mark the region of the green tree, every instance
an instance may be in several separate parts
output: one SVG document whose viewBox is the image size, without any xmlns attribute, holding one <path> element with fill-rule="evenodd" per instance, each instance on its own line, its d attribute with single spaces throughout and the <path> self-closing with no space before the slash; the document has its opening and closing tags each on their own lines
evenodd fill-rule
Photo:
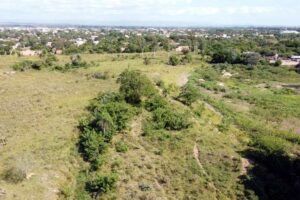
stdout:
<svg viewBox="0 0 300 200">
<path fill-rule="evenodd" d="M 157 92 L 156 91 L 154 87 L 154 86 L 148 78 L 144 75 L 142 75 L 140 71 L 135 71 L 125 70 L 119 77 L 117 82 L 121 84 L 120 87 L 120 92 L 123 96 L 124 94 L 125 99 L 128 103 L 135 104 L 140 104 L 142 100 L 142 97 L 149 97 Z"/>
</svg>

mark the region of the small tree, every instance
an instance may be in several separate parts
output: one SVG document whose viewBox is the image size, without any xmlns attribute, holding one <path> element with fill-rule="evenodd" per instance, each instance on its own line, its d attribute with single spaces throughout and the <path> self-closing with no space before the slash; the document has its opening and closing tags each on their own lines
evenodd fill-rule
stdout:
<svg viewBox="0 0 300 200">
<path fill-rule="evenodd" d="M 243 60 L 246 65 L 254 66 L 258 64 L 258 63 L 261 58 L 260 54 L 256 53 L 252 52 L 254 53 L 247 53 L 243 55 Z"/>
<path fill-rule="evenodd" d="M 157 92 L 156 91 L 154 87 L 154 86 L 148 78 L 144 75 L 142 75 L 140 71 L 135 71 L 125 70 L 119 77 L 117 81 L 117 82 L 121 84 L 120 89 L 120 93 L 124 95 L 125 99 L 128 103 L 134 104 L 138 104 L 142 101 L 142 97 L 149 97 Z"/>
</svg>

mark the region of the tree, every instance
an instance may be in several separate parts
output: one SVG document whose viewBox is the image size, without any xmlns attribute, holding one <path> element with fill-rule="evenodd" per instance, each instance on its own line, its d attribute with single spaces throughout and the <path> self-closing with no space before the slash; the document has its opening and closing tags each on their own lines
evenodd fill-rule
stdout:
<svg viewBox="0 0 300 200">
<path fill-rule="evenodd" d="M 261 58 L 260 54 L 258 53 L 252 52 L 254 53 L 250 52 L 252 53 L 244 53 L 242 57 L 243 57 L 244 64 L 252 66 L 257 65 L 259 61 Z"/>
<path fill-rule="evenodd" d="M 228 63 L 232 64 L 236 62 L 239 56 L 237 51 L 234 49 L 230 49 L 222 48 L 213 53 L 212 60 L 211 62 L 214 63 Z"/>
<path fill-rule="evenodd" d="M 117 81 L 117 82 L 121 84 L 120 88 L 120 92 L 123 96 L 124 94 L 125 100 L 129 103 L 134 104 L 138 104 L 142 101 L 142 97 L 149 97 L 157 92 L 156 91 L 154 87 L 154 86 L 148 78 L 144 75 L 142 75 L 140 71 L 135 71 L 125 70 L 119 77 Z"/>
</svg>

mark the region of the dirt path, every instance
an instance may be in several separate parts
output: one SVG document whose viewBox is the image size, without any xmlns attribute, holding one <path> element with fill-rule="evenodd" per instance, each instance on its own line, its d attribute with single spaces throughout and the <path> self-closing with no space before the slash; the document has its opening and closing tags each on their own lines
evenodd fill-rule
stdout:
<svg viewBox="0 0 300 200">
<path fill-rule="evenodd" d="M 194 157 L 197 162 L 198 166 L 199 166 L 203 173 L 203 174 L 207 175 L 206 171 L 204 170 L 203 166 L 200 161 L 199 158 L 199 150 L 196 143 L 195 144 L 193 150 L 193 155 Z"/>
</svg>

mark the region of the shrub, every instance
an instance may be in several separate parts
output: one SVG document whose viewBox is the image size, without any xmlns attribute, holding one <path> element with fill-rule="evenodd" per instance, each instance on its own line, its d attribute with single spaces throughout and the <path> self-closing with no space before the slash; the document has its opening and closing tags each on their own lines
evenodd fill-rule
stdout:
<svg viewBox="0 0 300 200">
<path fill-rule="evenodd" d="M 275 67 L 278 67 L 282 65 L 282 61 L 281 60 L 277 60 L 274 64 Z"/>
<path fill-rule="evenodd" d="M 46 58 L 45 58 L 44 62 L 46 66 L 53 66 L 54 63 L 58 61 L 57 57 L 55 55 L 51 54 L 47 54 Z"/>
<path fill-rule="evenodd" d="M 26 60 L 24 61 L 23 61 L 14 65 L 13 66 L 12 68 L 17 71 L 25 71 L 29 69 L 31 69 L 32 61 Z"/>
<path fill-rule="evenodd" d="M 156 95 L 148 99 L 145 103 L 145 108 L 149 111 L 153 111 L 159 108 L 164 108 L 166 107 L 168 103 L 165 99 L 158 95 Z"/>
<path fill-rule="evenodd" d="M 181 58 L 181 63 L 184 64 L 191 63 L 192 61 L 192 55 L 188 53 L 189 54 L 187 54 Z"/>
<path fill-rule="evenodd" d="M 80 147 L 82 154 L 83 152 L 84 157 L 87 161 L 91 162 L 94 167 L 98 167 L 99 163 L 100 155 L 104 153 L 105 152 L 107 148 L 107 144 L 104 137 L 97 133 L 93 130 L 90 130 L 86 129 L 80 136 Z"/>
<path fill-rule="evenodd" d="M 21 182 L 26 179 L 26 171 L 18 167 L 14 166 L 10 168 L 6 171 L 5 171 L 4 175 L 4 179 L 9 182 L 17 184 L 15 183 L 17 183 Z"/>
<path fill-rule="evenodd" d="M 142 100 L 142 97 L 149 97 L 157 92 L 154 86 L 148 78 L 144 75 L 142 75 L 140 71 L 135 71 L 125 70 L 119 77 L 117 82 L 121 84 L 119 89 L 121 94 L 124 95 L 125 99 L 128 103 L 135 104 L 140 104 Z"/>
<path fill-rule="evenodd" d="M 190 126 L 189 117 L 190 116 L 186 113 L 180 113 L 173 110 L 175 109 L 167 108 L 157 108 L 153 113 L 153 120 L 156 124 L 156 128 L 159 129 L 175 130 L 179 130 L 187 128 Z"/>
<path fill-rule="evenodd" d="M 169 58 L 169 60 L 168 64 L 174 66 L 176 66 L 180 64 L 180 59 L 175 55 L 171 55 Z"/>
<path fill-rule="evenodd" d="M 150 58 L 146 57 L 144 57 L 143 61 L 144 59 L 144 65 L 150 65 L 151 63 L 151 62 Z"/>
<path fill-rule="evenodd" d="M 195 87 L 191 84 L 186 84 L 185 86 L 181 88 L 181 93 L 179 95 L 178 99 L 183 103 L 186 105 L 190 105 L 198 99 L 198 91 L 196 87 Z"/>
<path fill-rule="evenodd" d="M 86 182 L 86 190 L 92 193 L 96 194 L 97 197 L 99 194 L 107 193 L 115 189 L 117 180 L 118 179 L 116 174 L 112 174 L 108 175 L 97 175 Z"/>
<path fill-rule="evenodd" d="M 117 143 L 116 143 L 115 147 L 117 152 L 121 152 L 124 153 L 128 151 L 128 147 L 126 143 L 121 141 Z"/>
<path fill-rule="evenodd" d="M 124 129 L 127 128 L 127 125 L 131 118 L 138 113 L 138 110 L 125 102 L 111 102 L 113 103 L 109 103 L 103 106 L 103 109 L 107 111 L 111 117 L 114 124 L 115 124 L 116 130 L 118 130 L 119 131 Z"/>
<path fill-rule="evenodd" d="M 89 76 L 95 79 L 99 79 L 106 80 L 110 78 L 109 71 L 108 73 L 107 71 L 103 73 L 99 72 L 94 73 L 91 75 Z"/>
</svg>

